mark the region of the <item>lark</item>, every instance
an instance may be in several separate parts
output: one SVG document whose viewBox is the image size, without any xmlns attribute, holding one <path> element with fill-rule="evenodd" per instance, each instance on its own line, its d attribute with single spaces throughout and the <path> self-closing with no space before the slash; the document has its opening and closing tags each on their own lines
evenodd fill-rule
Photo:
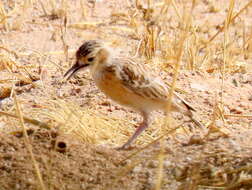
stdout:
<svg viewBox="0 0 252 190">
<path fill-rule="evenodd" d="M 149 126 L 150 120 L 150 115 L 153 111 L 160 110 L 167 114 L 168 97 L 169 93 L 169 88 L 158 75 L 153 72 L 147 65 L 135 62 L 131 59 L 118 57 L 113 55 L 113 51 L 109 48 L 105 46 L 102 42 L 94 40 L 90 40 L 83 43 L 76 52 L 76 63 L 66 72 L 64 76 L 66 80 L 72 77 L 78 71 L 89 67 L 91 72 L 92 77 L 97 87 L 109 98 L 122 105 L 133 109 L 141 114 L 144 120 L 140 123 L 135 132 L 124 145 L 123 145 L 118 149 L 125 149 L 129 148 L 134 140 Z M 201 126 L 199 122 L 193 118 L 193 112 L 195 109 L 191 106 L 177 94 L 174 92 L 170 110 L 174 112 L 179 112 L 189 117 L 196 125 Z"/>
</svg>

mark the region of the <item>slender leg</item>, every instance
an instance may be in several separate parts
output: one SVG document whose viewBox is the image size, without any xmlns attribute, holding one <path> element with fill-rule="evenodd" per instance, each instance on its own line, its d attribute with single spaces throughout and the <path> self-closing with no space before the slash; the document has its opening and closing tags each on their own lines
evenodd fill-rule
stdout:
<svg viewBox="0 0 252 190">
<path fill-rule="evenodd" d="M 148 126 L 148 114 L 146 112 L 142 112 L 143 120 L 142 122 L 138 127 L 135 132 L 124 145 L 118 148 L 118 150 L 126 149 L 130 147 L 131 143 L 144 131 Z"/>
</svg>

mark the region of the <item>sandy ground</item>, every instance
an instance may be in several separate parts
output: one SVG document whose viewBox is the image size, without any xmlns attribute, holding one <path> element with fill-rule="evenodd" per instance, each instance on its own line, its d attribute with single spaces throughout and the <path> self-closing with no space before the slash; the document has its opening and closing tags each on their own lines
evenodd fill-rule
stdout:
<svg viewBox="0 0 252 190">
<path fill-rule="evenodd" d="M 14 86 L 24 116 L 46 122 L 53 129 L 47 130 L 27 123 L 30 144 L 41 173 L 45 189 L 143 189 L 154 189 L 157 183 L 159 162 L 160 145 L 159 141 L 142 150 L 144 146 L 158 137 L 161 113 L 154 113 L 154 123 L 138 140 L 134 149 L 127 151 L 117 151 L 114 147 L 121 145 L 133 133 L 136 123 L 140 121 L 139 115 L 108 100 L 95 86 L 88 72 L 81 72 L 67 83 L 61 84 L 63 74 L 74 60 L 74 51 L 87 39 L 100 39 L 117 49 L 117 53 L 126 56 L 134 56 L 139 40 L 127 23 L 131 21 L 127 16 L 132 9 L 130 5 L 131 1 L 97 1 L 95 8 L 85 1 L 83 7 L 79 1 L 67 1 L 67 29 L 64 28 L 64 3 L 56 2 L 54 11 L 51 4 L 44 1 L 45 13 L 39 1 L 27 1 L 27 6 L 20 1 L 16 5 L 19 9 L 13 12 L 6 23 L 0 23 L 0 110 L 13 114 L 16 109 L 10 90 Z M 183 128 L 172 134 L 165 137 L 164 144 L 163 181 L 161 189 L 252 189 L 251 165 L 252 151 L 251 147 L 252 105 L 252 85 L 251 58 L 248 45 L 246 55 L 241 53 L 242 31 L 250 36 L 252 12 L 249 7 L 232 25 L 230 37 L 232 43 L 237 42 L 229 52 L 233 64 L 222 83 L 221 75 L 218 70 L 221 57 L 216 55 L 221 49 L 223 36 L 217 37 L 209 49 L 214 53 L 207 65 L 191 70 L 186 65 L 188 54 L 184 55 L 176 86 L 183 96 L 197 110 L 196 117 L 206 127 L 202 129 L 195 129 L 192 123 L 185 123 Z M 41 189 L 20 123 L 15 119 L 0 115 L 0 190 L 15 189 Z M 198 1 L 193 14 L 196 34 L 207 39 L 217 32 L 227 13 L 228 1 Z M 160 76 L 168 83 L 172 82 L 173 72 L 169 64 L 163 67 L 159 61 L 151 66 L 160 71 Z M 171 27 L 164 33 L 168 36 L 172 36 L 179 31 L 174 9 L 170 7 L 169 18 Z M 88 122 L 88 132 L 82 132 L 75 123 L 76 118 L 68 118 L 67 111 L 74 109 L 81 122 Z M 177 125 L 184 122 L 188 119 L 179 114 L 174 114 L 172 123 Z M 3 1 L 5 11 L 9 13 L 14 9 L 15 1 Z M 237 2 L 234 11 L 239 10 L 249 1 Z M 105 127 L 111 126 L 111 130 L 107 133 Z M 69 54 L 64 53 L 64 47 L 68 49 Z M 196 57 L 196 62 L 204 59 Z M 220 117 L 225 115 L 225 121 Z M 32 83 L 29 74 L 33 79 Z"/>
</svg>

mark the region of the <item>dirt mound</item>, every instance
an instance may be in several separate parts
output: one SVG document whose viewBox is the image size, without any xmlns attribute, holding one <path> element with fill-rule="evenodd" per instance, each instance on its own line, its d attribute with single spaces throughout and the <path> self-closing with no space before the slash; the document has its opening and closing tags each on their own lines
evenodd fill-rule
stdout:
<svg viewBox="0 0 252 190">
<path fill-rule="evenodd" d="M 62 134 L 56 130 L 41 130 L 28 129 L 29 142 L 32 146 L 36 161 L 39 167 L 45 188 L 50 190 L 115 189 L 153 189 L 156 183 L 159 161 L 152 158 L 157 158 L 160 151 L 160 146 L 156 144 L 132 156 L 138 150 L 126 151 L 117 151 L 108 147 L 100 147 L 84 143 L 70 135 Z M 189 139 L 180 138 L 179 140 L 186 143 L 179 143 L 175 138 L 168 138 L 165 142 L 165 158 L 163 163 L 164 171 L 163 189 L 210 189 L 207 187 L 224 187 L 228 189 L 238 189 L 242 187 L 249 190 L 251 186 L 251 157 L 252 153 L 249 144 L 252 137 L 246 132 L 227 137 L 220 134 L 211 135 L 202 139 L 195 140 L 197 136 L 193 136 Z M 23 189 L 30 190 L 41 189 L 30 154 L 27 148 L 25 138 L 22 132 L 19 131 L 11 134 L 0 134 L 0 190 L 10 189 L 14 190 Z"/>
<path fill-rule="evenodd" d="M 43 180 L 47 189 L 97 189 L 101 189 L 109 185 L 109 184 L 115 177 L 113 170 L 117 167 L 116 164 L 121 158 L 120 153 L 117 152 L 111 149 L 101 148 L 82 143 L 68 135 L 60 135 L 57 131 L 49 130 L 28 130 L 29 140 L 33 148 L 33 152 L 36 160 L 39 165 Z M 29 153 L 27 150 L 24 138 L 22 132 L 17 132 L 13 135 L 0 134 L 0 139 L 0 189 L 24 189 L 28 190 L 35 189 L 39 189 L 39 183 L 36 177 L 34 166 Z M 130 180 L 124 180 L 120 182 L 120 187 L 126 189 L 131 184 Z"/>
</svg>

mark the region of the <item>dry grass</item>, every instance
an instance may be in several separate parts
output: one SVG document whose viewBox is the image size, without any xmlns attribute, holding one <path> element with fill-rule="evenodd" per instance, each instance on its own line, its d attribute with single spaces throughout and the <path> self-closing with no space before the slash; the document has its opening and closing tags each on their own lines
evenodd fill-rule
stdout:
<svg viewBox="0 0 252 190">
<path fill-rule="evenodd" d="M 140 58 L 155 67 L 159 67 L 164 71 L 170 71 L 174 73 L 171 86 L 170 99 L 176 87 L 176 81 L 181 70 L 193 70 L 210 73 L 220 73 L 222 82 L 220 87 L 221 93 L 216 99 L 216 105 L 213 110 L 213 117 L 208 126 L 211 131 L 215 127 L 215 123 L 220 117 L 225 124 L 225 117 L 243 117 L 239 115 L 226 114 L 224 110 L 224 103 L 222 97 L 226 75 L 230 73 L 246 72 L 252 67 L 245 62 L 251 58 L 252 36 L 251 28 L 247 28 L 240 16 L 247 11 L 252 2 L 242 3 L 241 9 L 236 9 L 236 2 L 231 0 L 225 17 L 219 21 L 219 26 L 213 29 L 205 23 L 197 23 L 197 18 L 194 14 L 196 6 L 202 2 L 196 0 L 186 1 L 163 0 L 158 2 L 149 0 L 135 0 L 129 9 L 121 11 L 114 10 L 110 18 L 93 20 L 88 16 L 90 9 L 88 4 L 79 0 L 81 19 L 77 20 L 72 17 L 69 2 L 65 0 L 58 1 L 54 0 L 27 0 L 14 2 L 7 10 L 4 3 L 0 1 L 0 27 L 6 32 L 14 30 L 20 31 L 23 25 L 28 24 L 44 27 L 49 26 L 60 30 L 60 36 L 62 48 L 55 51 L 43 51 L 31 54 L 24 51 L 15 49 L 1 40 L 0 49 L 0 71 L 8 70 L 10 76 L 5 79 L 0 79 L 0 84 L 5 84 L 0 90 L 0 98 L 12 97 L 11 86 L 6 87 L 6 83 L 10 85 L 13 81 L 36 85 L 30 74 L 34 68 L 38 69 L 37 78 L 43 79 L 43 72 L 41 68 L 41 63 L 32 65 L 23 65 L 19 62 L 22 58 L 27 57 L 38 60 L 45 60 L 48 64 L 51 60 L 51 56 L 63 56 L 62 67 L 70 66 L 74 50 L 70 48 L 67 36 L 70 30 L 88 30 L 98 33 L 99 38 L 104 38 L 113 45 L 124 44 L 122 40 L 116 38 L 119 36 L 126 41 L 130 39 L 133 50 L 130 55 Z M 112 144 L 116 146 L 125 142 L 135 129 L 134 124 L 126 119 L 120 119 L 111 117 L 94 108 L 86 107 L 82 108 L 74 102 L 67 102 L 61 99 L 51 100 L 53 96 L 46 99 L 43 106 L 47 109 L 35 110 L 35 115 L 42 115 L 51 121 L 53 125 L 57 126 L 67 134 L 72 133 L 85 142 L 96 144 Z M 137 157 L 139 153 L 148 148 L 150 144 L 174 131 L 170 126 L 170 115 L 164 122 L 158 121 L 154 126 L 159 130 L 150 129 L 151 133 L 145 133 L 138 138 L 138 143 L 147 145 L 127 158 L 135 157 L 136 161 L 121 170 L 127 173 L 136 165 L 144 161 Z M 162 189 L 163 162 L 165 158 L 163 142 L 158 156 L 154 155 L 150 159 L 158 158 L 159 162 L 157 174 L 156 190 Z M 61 23 L 31 21 L 28 17 L 35 4 L 42 10 L 43 16 L 51 20 L 60 19 Z M 210 13 L 224 12 L 218 5 L 218 1 L 204 1 Z M 191 177 L 196 179 L 189 189 L 196 189 L 200 180 L 196 169 Z M 42 125 L 36 120 L 30 120 L 19 113 L 18 117 L 36 125 Z M 42 189 L 45 189 L 35 161 L 34 163 Z M 56 64 L 50 64 L 54 69 L 60 67 L 62 73 L 64 69 Z M 225 189 L 234 189 L 237 183 Z M 165 126 L 165 130 L 157 128 Z M 84 35 L 80 31 L 79 36 Z M 244 117 L 250 118 L 250 114 Z"/>
<path fill-rule="evenodd" d="M 14 98 L 17 114 L 19 118 L 21 126 L 22 126 L 23 133 L 25 137 L 25 144 L 30 155 L 32 162 L 32 163 L 34 166 L 35 173 L 38 179 L 38 180 L 40 187 L 39 189 L 44 190 L 46 190 L 42 177 L 38 164 L 36 160 L 33 152 L 31 142 L 30 144 L 29 139 L 24 122 L 23 114 L 18 100 L 17 99 L 15 92 L 14 93 Z"/>
<path fill-rule="evenodd" d="M 90 108 L 86 108 L 80 109 L 77 104 L 72 103 L 68 103 L 62 100 L 57 100 L 50 103 L 49 108 L 49 113 L 46 109 L 46 112 L 42 113 L 46 115 L 55 121 L 57 125 L 60 125 L 60 128 L 68 134 L 70 133 L 74 133 L 81 139 L 86 142 L 97 144 L 104 144 L 106 143 L 117 144 L 124 141 L 128 138 L 124 134 L 130 133 L 134 131 L 133 124 L 126 120 L 115 118 L 109 117 L 101 113 L 94 109 Z M 127 130 L 125 126 L 130 126 Z"/>
</svg>

